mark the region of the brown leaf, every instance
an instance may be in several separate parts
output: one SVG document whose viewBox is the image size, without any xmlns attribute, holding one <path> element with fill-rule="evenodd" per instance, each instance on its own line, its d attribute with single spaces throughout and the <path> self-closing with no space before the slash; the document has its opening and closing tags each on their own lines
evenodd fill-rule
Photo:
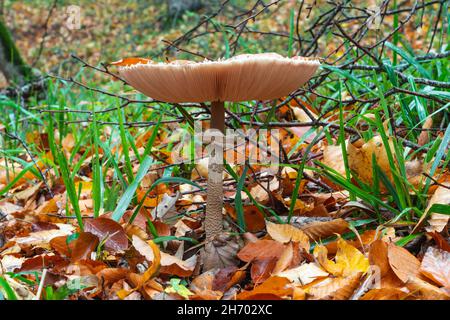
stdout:
<svg viewBox="0 0 450 320">
<path fill-rule="evenodd" d="M 241 270 L 234 266 L 231 266 L 226 268 L 220 269 L 215 275 L 212 286 L 212 290 L 218 290 L 224 292 L 226 291 L 236 284 L 244 280 L 245 276 L 245 271 Z"/>
<path fill-rule="evenodd" d="M 398 278 L 404 282 L 407 282 L 410 277 L 416 277 L 420 275 L 420 261 L 413 255 L 407 250 L 392 243 L 389 243 L 388 248 L 388 256 L 389 264 L 394 272 L 398 277 Z"/>
<path fill-rule="evenodd" d="M 216 270 L 210 270 L 203 273 L 193 279 L 190 285 L 190 289 L 196 294 L 193 296 L 189 296 L 190 300 L 195 300 L 199 299 L 208 300 L 219 300 L 223 295 L 222 290 L 213 289 L 213 284 L 215 277 Z"/>
<path fill-rule="evenodd" d="M 276 224 L 266 220 L 266 226 L 268 234 L 275 240 L 282 243 L 295 242 L 299 242 L 304 249 L 309 252 L 310 243 L 309 245 L 309 237 L 301 230 L 289 224 Z"/>
<path fill-rule="evenodd" d="M 428 233 L 434 240 L 435 242 L 438 247 L 439 248 L 447 252 L 450 252 L 450 245 L 446 239 L 443 236 L 436 232 L 430 232 L 432 233 Z"/>
<path fill-rule="evenodd" d="M 273 273 L 276 274 L 283 271 L 289 267 L 294 257 L 294 249 L 292 243 L 289 243 L 285 248 L 279 259 L 276 262 L 276 264 L 273 270 Z"/>
<path fill-rule="evenodd" d="M 388 254 L 388 244 L 381 240 L 376 240 L 371 244 L 369 252 L 369 261 L 372 266 L 377 266 L 380 273 L 381 280 L 381 284 L 382 288 L 389 287 L 393 287 L 395 288 L 403 285 L 402 281 L 401 281 L 393 271 L 389 263 Z"/>
<path fill-rule="evenodd" d="M 410 277 L 406 283 L 406 287 L 410 290 L 413 295 L 421 299 L 428 300 L 450 300 L 450 296 L 446 293 L 433 285 L 416 277 Z"/>
<path fill-rule="evenodd" d="M 423 146 L 429 142 L 429 138 L 430 132 L 427 130 L 422 130 L 418 138 L 418 145 Z M 432 127 L 433 121 L 432 117 L 428 117 L 424 122 L 422 126 L 423 129 L 429 129 Z"/>
<path fill-rule="evenodd" d="M 284 245 L 276 241 L 272 240 L 257 240 L 259 241 L 249 243 L 243 248 L 239 252 L 237 255 L 239 259 L 246 262 L 250 262 L 256 259 L 279 258 L 284 249 Z"/>
<path fill-rule="evenodd" d="M 109 251 L 113 253 L 126 250 L 128 247 L 128 239 L 125 231 L 120 224 L 111 219 L 101 217 L 99 218 L 86 220 L 85 225 L 85 231 L 91 233 L 95 235 L 102 241 L 106 240 L 104 244 L 105 248 Z"/>
<path fill-rule="evenodd" d="M 363 296 L 358 300 L 402 300 L 406 298 L 408 294 L 398 289 L 394 288 L 382 288 L 380 289 L 373 289 L 369 291 Z"/>
<path fill-rule="evenodd" d="M 433 247 L 429 247 L 426 252 L 421 264 L 420 271 L 427 277 L 435 282 L 441 286 L 446 287 L 450 287 L 450 253 Z"/>
<path fill-rule="evenodd" d="M 325 280 L 318 283 L 318 284 L 307 289 L 306 292 L 311 296 L 310 299 L 317 300 L 348 300 L 351 296 L 359 284 L 359 281 L 361 277 L 361 273 L 358 273 L 344 278 L 340 277 L 336 278 L 329 278 Z"/>
<path fill-rule="evenodd" d="M 18 270 L 14 270 L 14 272 L 32 271 L 35 270 L 49 269 L 58 266 L 64 266 L 68 264 L 68 261 L 60 256 L 56 255 L 38 255 L 24 261 L 20 269 Z"/>
<path fill-rule="evenodd" d="M 99 240 L 97 236 L 89 232 L 81 232 L 76 240 L 73 241 L 74 245 L 71 256 L 72 261 L 74 262 L 82 260 L 90 259 L 92 253 L 96 248 L 99 242 Z"/>
<path fill-rule="evenodd" d="M 258 259 L 254 260 L 251 266 L 251 277 L 256 286 L 257 285 L 263 282 L 269 278 L 273 271 L 277 261 L 275 258 L 268 258 L 264 259 Z"/>
<path fill-rule="evenodd" d="M 292 295 L 293 291 L 290 281 L 286 278 L 281 277 L 273 276 L 260 285 L 255 287 L 252 291 L 243 291 L 237 295 L 236 300 L 279 300 L 285 297 Z"/>
<path fill-rule="evenodd" d="M 319 241 L 322 239 L 326 238 L 335 234 L 342 234 L 348 230 L 348 223 L 343 219 L 339 218 L 334 220 L 319 222 L 314 222 L 301 227 L 304 233 L 310 237 L 314 241 Z"/>
<path fill-rule="evenodd" d="M 50 244 L 53 249 L 60 254 L 64 256 L 69 257 L 71 256 L 71 253 L 74 247 L 75 241 L 71 241 L 68 245 L 67 240 L 67 236 L 59 236 L 50 240 Z"/>
<path fill-rule="evenodd" d="M 235 258 L 239 249 L 239 246 L 235 238 L 224 236 L 223 238 L 217 239 L 213 241 L 208 242 L 200 252 L 201 260 L 201 264 L 203 264 L 203 270 L 209 270 L 215 268 L 223 268 L 237 265 L 239 261 Z"/>
<path fill-rule="evenodd" d="M 125 279 L 128 274 L 129 272 L 130 274 L 130 270 L 123 268 L 105 268 L 98 272 L 97 272 L 96 276 L 103 282 L 103 285 L 108 286 L 122 279 Z"/>
</svg>

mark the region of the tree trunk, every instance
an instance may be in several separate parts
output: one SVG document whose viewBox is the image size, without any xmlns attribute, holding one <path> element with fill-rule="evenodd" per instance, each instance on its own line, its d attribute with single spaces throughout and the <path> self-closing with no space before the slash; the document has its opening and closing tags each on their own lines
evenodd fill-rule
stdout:
<svg viewBox="0 0 450 320">
<path fill-rule="evenodd" d="M 0 70 L 8 81 L 9 83 L 13 84 L 22 85 L 30 79 L 32 74 L 32 69 L 25 62 L 22 58 L 19 51 L 15 45 L 11 35 L 4 22 L 0 18 Z"/>
</svg>

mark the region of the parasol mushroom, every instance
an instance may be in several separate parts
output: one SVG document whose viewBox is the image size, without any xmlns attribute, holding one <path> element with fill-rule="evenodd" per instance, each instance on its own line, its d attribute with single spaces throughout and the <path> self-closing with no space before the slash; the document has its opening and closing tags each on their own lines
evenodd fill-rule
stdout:
<svg viewBox="0 0 450 320">
<path fill-rule="evenodd" d="M 156 100 L 172 103 L 203 102 L 211 102 L 211 123 L 210 127 L 224 133 L 225 113 L 224 102 L 235 102 L 253 100 L 268 100 L 282 97 L 294 91 L 310 79 L 320 64 L 318 60 L 300 57 L 286 58 L 274 53 L 264 53 L 262 54 L 243 54 L 225 60 L 197 62 L 178 60 L 167 63 L 158 63 L 148 59 L 134 58 L 126 59 L 113 63 L 119 67 L 119 74 L 132 86 L 139 91 Z M 213 240 L 222 233 L 223 183 L 223 160 L 219 163 L 214 163 L 209 154 L 207 197 L 205 224 L 206 240 Z M 222 153 L 215 159 L 223 159 L 223 149 L 218 151 Z"/>
</svg>

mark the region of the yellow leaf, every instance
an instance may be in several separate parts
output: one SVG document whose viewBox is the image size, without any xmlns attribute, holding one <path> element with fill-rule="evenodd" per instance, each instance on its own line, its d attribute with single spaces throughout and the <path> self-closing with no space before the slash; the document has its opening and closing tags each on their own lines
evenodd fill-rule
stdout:
<svg viewBox="0 0 450 320">
<path fill-rule="evenodd" d="M 266 226 L 268 234 L 275 240 L 282 243 L 286 243 L 291 241 L 294 242 L 299 242 L 303 248 L 308 251 L 309 249 L 309 237 L 301 230 L 291 225 L 287 224 L 276 224 L 266 220 Z"/>
<path fill-rule="evenodd" d="M 346 277 L 362 272 L 363 273 L 367 272 L 369 265 L 368 259 L 357 249 L 349 244 L 340 237 L 337 242 L 337 254 L 336 252 L 335 262 L 328 259 L 327 255 L 328 251 L 325 246 L 319 245 L 314 248 L 314 255 L 320 264 L 325 270 L 334 275 Z"/>
</svg>

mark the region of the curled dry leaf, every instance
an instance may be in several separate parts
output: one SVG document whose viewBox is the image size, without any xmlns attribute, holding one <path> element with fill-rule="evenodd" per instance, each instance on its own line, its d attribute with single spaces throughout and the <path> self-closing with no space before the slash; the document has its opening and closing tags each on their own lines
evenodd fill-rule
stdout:
<svg viewBox="0 0 450 320">
<path fill-rule="evenodd" d="M 196 265 L 197 260 L 197 256 L 193 256 L 187 260 L 182 260 L 176 257 L 160 251 L 159 250 L 158 246 L 151 241 L 145 241 L 136 236 L 133 236 L 132 241 L 133 245 L 138 252 L 145 257 L 148 262 L 154 262 L 155 256 L 155 251 L 157 251 L 159 256 L 158 264 L 159 272 L 164 274 L 175 275 L 181 277 L 186 277 L 191 275 Z"/>
<path fill-rule="evenodd" d="M 123 289 L 118 291 L 117 295 L 120 299 L 124 299 L 131 294 L 136 291 L 141 289 L 158 271 L 160 267 L 161 263 L 161 253 L 158 246 L 152 241 L 145 242 L 137 236 L 133 236 L 132 241 L 134 246 L 137 251 L 145 257 L 147 261 L 151 263 L 150 267 L 145 271 L 143 275 L 136 275 L 134 281 L 136 287 L 130 290 Z"/>
<path fill-rule="evenodd" d="M 389 264 L 393 271 L 398 277 L 402 282 L 407 282 L 409 278 L 414 277 L 420 276 L 420 261 L 413 255 L 407 250 L 392 243 L 388 243 L 388 256 Z"/>
<path fill-rule="evenodd" d="M 317 300 L 348 300 L 351 296 L 359 284 L 362 273 L 355 273 L 355 274 L 345 277 L 329 278 L 305 290 L 310 297 L 310 299 Z"/>
<path fill-rule="evenodd" d="M 321 245 L 317 245 L 314 249 L 314 255 L 322 267 L 327 271 L 333 275 L 347 277 L 359 273 L 363 274 L 367 272 L 369 268 L 369 261 L 359 250 L 349 244 L 343 239 L 339 237 L 337 244 L 338 249 L 335 258 L 335 262 L 329 260 L 327 256 L 328 252 L 325 246 Z"/>
<path fill-rule="evenodd" d="M 395 288 L 383 288 L 379 289 L 373 289 L 369 291 L 365 294 L 358 300 L 404 300 L 408 295 L 407 293 L 399 289 Z"/>
<path fill-rule="evenodd" d="M 343 219 L 339 218 L 334 220 L 326 221 L 320 221 L 307 224 L 301 227 L 304 233 L 310 237 L 314 241 L 319 241 L 322 239 L 326 238 L 335 234 L 342 234 L 348 230 L 348 222 Z"/>
<path fill-rule="evenodd" d="M 433 285 L 416 277 L 411 276 L 405 284 L 408 289 L 410 290 L 411 294 L 421 299 L 426 300 L 450 300 L 450 296 L 447 293 Z"/>
<path fill-rule="evenodd" d="M 293 288 L 290 283 L 289 279 L 282 277 L 273 276 L 268 279 L 263 283 L 250 291 L 243 291 L 237 295 L 236 300 L 279 300 L 289 296 L 293 294 Z"/>
<path fill-rule="evenodd" d="M 113 253 L 126 250 L 128 247 L 128 239 L 125 231 L 120 224 L 115 221 L 111 219 L 99 217 L 101 218 L 90 219 L 85 222 L 85 231 L 90 232 L 98 237 L 101 241 L 105 241 L 104 245 L 107 250 Z"/>
<path fill-rule="evenodd" d="M 450 253 L 433 247 L 429 247 L 426 252 L 421 264 L 420 270 L 425 276 L 433 281 L 440 286 L 450 288 Z"/>
<path fill-rule="evenodd" d="M 305 250 L 309 251 L 309 237 L 301 230 L 289 224 L 276 224 L 266 220 L 266 228 L 269 235 L 275 240 L 282 243 L 295 242 L 299 242 Z"/>
<path fill-rule="evenodd" d="M 130 272 L 128 269 L 124 268 L 105 268 L 96 273 L 96 275 L 104 286 L 108 286 L 122 279 L 125 279 L 126 277 Z"/>
</svg>

